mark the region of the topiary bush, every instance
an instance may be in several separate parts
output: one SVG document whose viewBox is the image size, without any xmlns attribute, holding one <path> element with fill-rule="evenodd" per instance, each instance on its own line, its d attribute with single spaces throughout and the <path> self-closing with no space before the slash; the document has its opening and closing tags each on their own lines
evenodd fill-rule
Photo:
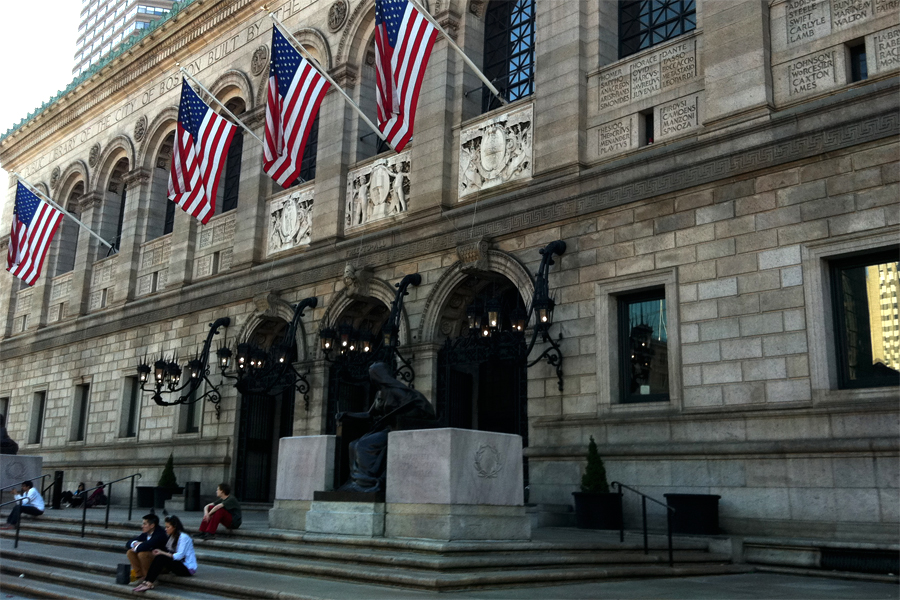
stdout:
<svg viewBox="0 0 900 600">
<path fill-rule="evenodd" d="M 595 493 L 609 493 L 609 486 L 605 469 L 603 462 L 599 454 L 598 448 L 592 435 L 590 439 L 587 457 L 587 466 L 585 472 L 582 477 L 581 486 L 582 492 Z"/>
<path fill-rule="evenodd" d="M 158 482 L 158 488 L 174 489 L 178 487 L 176 476 L 174 470 L 174 457 L 171 453 L 161 474 L 160 478 Z"/>
</svg>

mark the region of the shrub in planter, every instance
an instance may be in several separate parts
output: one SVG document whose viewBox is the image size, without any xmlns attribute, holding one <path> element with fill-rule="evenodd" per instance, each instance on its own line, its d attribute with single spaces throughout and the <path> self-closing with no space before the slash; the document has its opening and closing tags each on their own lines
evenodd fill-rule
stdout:
<svg viewBox="0 0 900 600">
<path fill-rule="evenodd" d="M 178 486 L 176 476 L 174 472 L 174 457 L 171 453 L 162 472 L 156 488 L 154 490 L 154 498 L 153 502 L 154 508 L 164 508 L 165 501 L 171 499 L 173 495 L 181 493 L 183 489 Z"/>
<path fill-rule="evenodd" d="M 575 504 L 576 523 L 579 528 L 602 529 L 620 529 L 622 525 L 622 514 L 621 495 L 617 493 L 610 493 L 605 468 L 595 441 L 591 435 L 587 458 L 587 466 L 582 477 L 581 492 L 572 492 Z"/>
</svg>

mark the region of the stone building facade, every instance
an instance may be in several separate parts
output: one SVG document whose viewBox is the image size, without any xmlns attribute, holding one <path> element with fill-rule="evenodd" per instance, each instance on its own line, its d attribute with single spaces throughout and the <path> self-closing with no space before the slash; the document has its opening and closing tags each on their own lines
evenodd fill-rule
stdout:
<svg viewBox="0 0 900 600">
<path fill-rule="evenodd" d="M 870 388 L 846 385 L 835 289 L 845 260 L 872 255 L 893 268 L 879 293 L 897 292 L 900 24 L 896 0 L 698 0 L 686 32 L 626 53 L 618 31 L 623 4 L 608 2 L 534 2 L 533 87 L 509 104 L 485 111 L 478 81 L 441 37 L 436 43 L 420 95 L 414 140 L 404 153 L 376 153 L 375 139 L 334 90 L 325 97 L 319 118 L 315 178 L 289 190 L 277 189 L 261 169 L 262 150 L 245 135 L 236 206 L 201 226 L 179 211 L 165 234 L 167 142 L 177 114 L 181 63 L 259 134 L 263 131 L 271 22 L 258 0 L 193 1 L 0 142 L 0 161 L 69 206 L 106 239 L 117 237 L 118 252 L 107 256 L 92 239 L 67 226 L 60 231 L 40 282 L 27 290 L 7 275 L 0 286 L 0 395 L 13 439 L 71 480 L 111 479 L 138 471 L 152 484 L 172 451 L 179 481 L 201 481 L 204 493 L 250 469 L 243 426 L 250 403 L 225 381 L 221 406 L 162 407 L 135 391 L 135 366 L 146 356 L 194 354 L 216 317 L 232 318 L 222 337 L 228 345 L 266 335 L 291 318 L 290 304 L 315 296 L 296 337 L 298 369 L 309 373 L 310 397 L 271 399 L 268 438 L 328 432 L 330 410 L 342 407 L 317 335 L 322 327 L 383 321 L 400 278 L 419 272 L 423 283 L 410 289 L 401 326 L 402 350 L 415 368 L 415 385 L 444 412 L 455 401 L 444 374 L 466 384 L 470 427 L 499 418 L 527 438 L 528 497 L 545 515 L 564 515 L 579 484 L 589 437 L 596 439 L 610 477 L 658 498 L 669 492 L 719 493 L 724 532 L 895 542 L 899 519 L 897 386 L 890 377 Z M 562 385 L 546 361 L 516 372 L 523 382 L 511 410 L 490 408 L 503 377 L 472 363 L 451 373 L 441 349 L 465 334 L 465 306 L 492 295 L 529 303 L 543 245 L 563 239 L 568 248 L 549 270 L 556 305 L 551 333 L 564 355 Z M 287 0 L 270 6 L 368 114 L 374 114 L 373 1 Z M 429 9 L 477 64 L 482 62 L 493 3 L 479 0 L 430 0 Z M 621 325 L 631 301 L 656 303 L 656 381 L 628 388 L 628 330 Z M 638 501 L 626 496 L 627 518 L 640 518 Z M 260 499 L 272 500 L 274 462 L 272 472 Z M 12 186 L 2 228 L 9 231 Z"/>
</svg>

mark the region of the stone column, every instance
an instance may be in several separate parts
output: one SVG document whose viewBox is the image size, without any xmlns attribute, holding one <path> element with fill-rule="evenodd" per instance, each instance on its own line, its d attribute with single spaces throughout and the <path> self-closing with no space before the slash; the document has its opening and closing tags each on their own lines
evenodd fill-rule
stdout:
<svg viewBox="0 0 900 600">
<path fill-rule="evenodd" d="M 326 95 L 320 107 L 319 120 L 319 137 L 312 221 L 311 247 L 315 247 L 332 244 L 336 240 L 343 237 L 344 225 L 344 210 L 343 206 L 347 177 L 347 165 L 353 162 L 350 155 L 354 130 L 350 125 L 356 117 L 344 98 L 332 88 Z M 339 65 L 331 73 L 337 83 L 352 97 L 352 88 L 358 81 L 357 69 L 351 65 Z"/>
<path fill-rule="evenodd" d="M 280 189 L 263 169 L 263 153 L 257 141 L 245 132 L 244 137 L 245 148 L 242 157 L 240 183 L 236 219 L 240 226 L 235 226 L 231 270 L 237 270 L 257 264 L 263 260 L 265 255 L 266 199 L 275 191 Z M 264 140 L 265 106 L 261 105 L 241 115 L 242 120 L 258 136 Z"/>
<path fill-rule="evenodd" d="M 704 0 L 698 11 L 698 18 L 702 17 L 702 23 L 698 23 L 703 32 L 703 54 L 706 102 L 705 115 L 705 125 L 710 125 L 724 119 L 737 118 L 748 118 L 768 114 L 773 105 L 771 69 L 771 57 L 768 3 L 762 0 Z"/>
<path fill-rule="evenodd" d="M 455 77 L 461 60 L 443 36 L 439 35 L 434 45 L 420 92 L 416 115 L 413 140 L 411 144 L 410 173 L 411 192 L 407 211 L 410 216 L 439 212 L 442 206 L 450 207 L 455 203 L 456 195 L 452 190 L 451 179 L 455 150 L 453 130 L 455 106 L 458 102 L 457 90 Z M 452 11 L 444 10 L 434 16 L 444 29 L 456 40 L 461 16 Z"/>
<path fill-rule="evenodd" d="M 581 152 L 585 149 L 587 93 L 587 39 L 597 33 L 587 30 L 587 2 L 565 1 L 536 6 L 535 37 L 535 71 L 534 131 L 539 133 L 534 139 L 534 173 L 543 173 L 567 167 L 577 168 Z"/>
<path fill-rule="evenodd" d="M 79 228 L 75 265 L 73 270 L 67 316 L 84 315 L 87 311 L 93 266 L 97 258 L 101 245 L 97 239 L 82 228 Z M 98 192 L 91 192 L 79 198 L 79 211 L 81 222 L 93 230 L 97 232 L 102 208 L 103 194 Z"/>
<path fill-rule="evenodd" d="M 171 251 L 166 289 L 178 289 L 189 283 L 193 276 L 193 265 L 197 234 L 199 227 L 199 221 L 179 207 L 175 210 L 175 216 L 171 242 Z"/>
<path fill-rule="evenodd" d="M 16 279 L 11 277 L 4 277 L 2 285 L 0 285 L 0 337 L 7 337 L 11 334 L 12 330 L 14 303 L 14 292 Z M 8 233 L 0 237 L 0 253 L 8 253 L 9 241 L 10 237 Z"/>
<path fill-rule="evenodd" d="M 124 182 L 129 191 L 126 200 L 118 262 L 116 266 L 116 291 L 114 295 L 112 305 L 121 305 L 135 297 L 137 274 L 140 264 L 140 245 L 145 241 L 150 199 L 150 184 L 152 173 L 148 170 L 140 167 L 124 175 Z"/>
</svg>

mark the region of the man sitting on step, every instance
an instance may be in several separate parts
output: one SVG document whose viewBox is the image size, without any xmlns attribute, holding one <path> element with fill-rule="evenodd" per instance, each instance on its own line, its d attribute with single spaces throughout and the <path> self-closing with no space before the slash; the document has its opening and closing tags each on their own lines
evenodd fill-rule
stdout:
<svg viewBox="0 0 900 600">
<path fill-rule="evenodd" d="M 217 488 L 217 501 L 204 506 L 204 515 L 199 530 L 201 539 L 213 539 L 220 522 L 228 529 L 237 529 L 242 523 L 241 509 L 237 500 L 231 493 L 231 485 L 223 482 Z"/>
<path fill-rule="evenodd" d="M 1 529 L 12 529 L 17 524 L 22 513 L 37 516 L 44 514 L 45 504 L 41 495 L 33 486 L 32 481 L 23 481 L 20 494 L 16 489 L 11 490 L 16 500 L 21 500 L 23 501 L 14 505 L 7 519 L 7 523 L 0 528 Z"/>
<path fill-rule="evenodd" d="M 167 536 L 163 529 L 159 527 L 159 520 L 156 514 L 147 514 L 142 519 L 141 533 L 127 543 L 127 557 L 132 566 L 132 572 L 131 581 L 142 580 L 146 577 L 150 565 L 154 560 L 154 549 L 163 549 L 167 541 Z"/>
</svg>

